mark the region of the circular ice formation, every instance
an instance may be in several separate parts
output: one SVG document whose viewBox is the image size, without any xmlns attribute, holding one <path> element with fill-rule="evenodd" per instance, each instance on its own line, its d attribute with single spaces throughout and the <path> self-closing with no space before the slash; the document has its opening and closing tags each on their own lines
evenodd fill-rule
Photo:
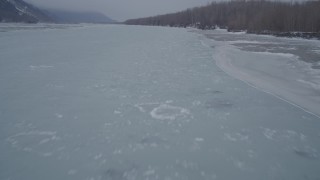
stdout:
<svg viewBox="0 0 320 180">
<path fill-rule="evenodd" d="M 161 105 L 153 109 L 150 113 L 151 116 L 156 119 L 163 120 L 174 120 L 178 117 L 184 117 L 188 115 L 189 113 L 190 112 L 186 109 L 181 107 L 178 107 L 166 104 L 161 104 Z"/>
</svg>

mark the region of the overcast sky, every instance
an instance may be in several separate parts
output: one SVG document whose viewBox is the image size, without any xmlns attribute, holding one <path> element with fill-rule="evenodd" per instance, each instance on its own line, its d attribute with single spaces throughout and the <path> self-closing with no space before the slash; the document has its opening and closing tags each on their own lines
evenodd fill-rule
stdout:
<svg viewBox="0 0 320 180">
<path fill-rule="evenodd" d="M 121 21 L 132 18 L 143 17 L 161 14 L 183 10 L 187 8 L 204 5 L 208 3 L 213 0 L 24 0 L 39 7 L 51 8 L 55 8 L 68 10 L 81 11 L 94 11 L 101 12 L 112 18 L 116 20 Z"/>
</svg>

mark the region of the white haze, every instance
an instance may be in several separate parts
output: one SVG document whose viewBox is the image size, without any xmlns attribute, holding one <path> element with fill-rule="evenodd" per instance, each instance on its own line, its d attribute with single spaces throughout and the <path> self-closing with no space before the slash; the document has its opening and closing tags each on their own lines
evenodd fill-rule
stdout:
<svg viewBox="0 0 320 180">
<path fill-rule="evenodd" d="M 76 11 L 91 11 L 100 12 L 114 19 L 119 21 L 123 21 L 127 19 L 134 18 L 156 15 L 161 14 L 174 12 L 197 6 L 205 5 L 211 2 L 210 0 L 115 0 L 89 0 L 91 1 L 83 0 L 30 0 L 26 0 L 26 2 L 33 4 L 39 7 L 49 8 L 53 8 L 69 10 Z"/>
</svg>

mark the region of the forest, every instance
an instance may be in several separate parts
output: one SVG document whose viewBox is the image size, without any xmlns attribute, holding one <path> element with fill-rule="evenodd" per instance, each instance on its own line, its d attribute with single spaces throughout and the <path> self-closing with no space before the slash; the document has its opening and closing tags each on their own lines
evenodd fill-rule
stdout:
<svg viewBox="0 0 320 180">
<path fill-rule="evenodd" d="M 246 31 L 250 33 L 264 33 L 268 34 L 273 33 L 300 32 L 308 33 L 314 36 L 319 36 L 320 30 L 320 1 L 290 2 L 270 1 L 260 0 L 262 1 L 250 0 L 234 0 L 236 1 L 220 2 L 213 2 L 205 6 L 189 9 L 179 12 L 168 14 L 136 19 L 132 19 L 125 21 L 125 24 L 134 25 L 170 26 L 171 27 L 195 27 L 201 29 L 213 29 L 216 27 L 226 28 L 230 31 Z"/>
</svg>

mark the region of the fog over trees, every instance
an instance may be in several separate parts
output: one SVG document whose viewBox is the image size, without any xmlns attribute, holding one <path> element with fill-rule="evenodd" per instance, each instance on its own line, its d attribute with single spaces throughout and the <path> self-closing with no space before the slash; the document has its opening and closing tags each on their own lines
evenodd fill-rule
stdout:
<svg viewBox="0 0 320 180">
<path fill-rule="evenodd" d="M 124 23 L 134 25 L 150 25 L 161 26 L 184 27 L 192 26 L 202 29 L 210 29 L 216 26 L 228 28 L 231 31 L 244 30 L 255 33 L 272 32 L 320 32 L 320 1 L 292 2 L 266 1 L 256 1 L 236 0 L 238 1 L 218 2 L 213 2 L 206 6 L 198 7 L 175 13 L 144 18 L 128 20 Z"/>
</svg>

